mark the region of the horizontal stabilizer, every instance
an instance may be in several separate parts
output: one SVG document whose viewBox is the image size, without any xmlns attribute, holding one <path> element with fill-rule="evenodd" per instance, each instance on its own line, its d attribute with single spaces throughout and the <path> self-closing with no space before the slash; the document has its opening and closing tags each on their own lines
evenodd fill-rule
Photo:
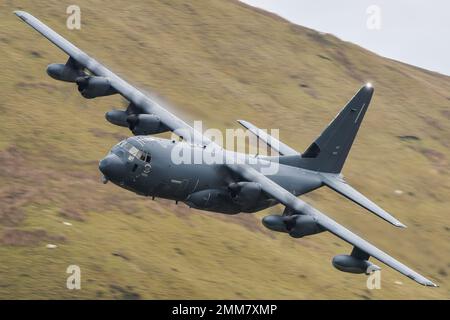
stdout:
<svg viewBox="0 0 450 320">
<path fill-rule="evenodd" d="M 299 155 L 300 153 L 270 135 L 264 130 L 258 128 L 249 122 L 242 120 L 237 120 L 240 124 L 251 132 L 270 147 L 276 151 L 281 155 Z"/>
<path fill-rule="evenodd" d="M 406 228 L 406 226 L 376 204 L 367 198 L 348 184 L 341 178 L 337 175 L 331 174 L 321 174 L 323 183 L 332 189 L 349 199 L 366 209 L 392 224 L 398 227 Z"/>
</svg>

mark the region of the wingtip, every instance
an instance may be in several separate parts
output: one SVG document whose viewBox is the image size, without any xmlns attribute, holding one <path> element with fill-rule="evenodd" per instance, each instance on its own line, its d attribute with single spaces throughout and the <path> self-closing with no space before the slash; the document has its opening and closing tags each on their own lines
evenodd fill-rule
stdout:
<svg viewBox="0 0 450 320">
<path fill-rule="evenodd" d="M 416 276 L 414 276 L 408 275 L 408 277 L 420 284 L 427 287 L 439 287 L 439 285 L 420 275 Z"/>
<path fill-rule="evenodd" d="M 430 281 L 426 283 L 423 285 L 430 287 L 438 287 L 440 286 L 436 284 Z"/>
<path fill-rule="evenodd" d="M 239 119 L 236 121 L 242 126 L 248 129 L 250 129 L 251 126 L 252 128 L 252 124 L 245 120 Z"/>
<path fill-rule="evenodd" d="M 27 15 L 30 15 L 27 12 L 19 10 L 15 10 L 13 13 L 17 16 L 23 20 L 26 20 L 27 19 Z"/>
<path fill-rule="evenodd" d="M 378 215 L 381 217 L 386 221 L 390 223 L 392 225 L 398 228 L 407 228 L 407 226 L 396 219 L 391 215 L 389 213 L 385 212 L 386 214 L 387 215 L 383 216 Z"/>
<path fill-rule="evenodd" d="M 400 222 L 398 222 L 394 223 L 395 226 L 401 228 L 406 228 L 408 227 L 404 224 Z"/>
</svg>

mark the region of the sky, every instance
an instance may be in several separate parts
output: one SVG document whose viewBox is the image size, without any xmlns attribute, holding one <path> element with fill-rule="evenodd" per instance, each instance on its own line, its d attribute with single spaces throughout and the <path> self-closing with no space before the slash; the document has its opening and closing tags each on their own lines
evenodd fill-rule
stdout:
<svg viewBox="0 0 450 320">
<path fill-rule="evenodd" d="M 262 9 L 273 12 L 294 23 L 314 29 L 321 32 L 330 33 L 343 40 L 352 42 L 380 55 L 444 74 L 450 75 L 450 0 L 339 0 L 240 0 L 243 2 Z"/>
</svg>

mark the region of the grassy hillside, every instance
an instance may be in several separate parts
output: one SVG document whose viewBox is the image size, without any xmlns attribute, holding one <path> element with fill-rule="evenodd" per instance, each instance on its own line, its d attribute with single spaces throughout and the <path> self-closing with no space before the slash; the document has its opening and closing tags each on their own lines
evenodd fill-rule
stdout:
<svg viewBox="0 0 450 320">
<path fill-rule="evenodd" d="M 353 44 L 287 22 L 277 17 L 229 0 L 183 1 L 179 0 L 101 1 L 77 0 L 82 10 L 82 29 L 71 31 L 65 28 L 66 8 L 72 1 L 49 0 L 44 2 L 5 0 L 0 5 L 0 205 L 0 298 L 286 298 L 291 299 L 328 298 L 371 299 L 450 298 L 450 208 L 450 78 L 380 57 Z M 302 198 L 439 284 L 437 289 L 422 287 L 387 267 L 382 270 L 382 290 L 366 290 L 365 276 L 341 273 L 331 266 L 332 256 L 350 252 L 350 246 L 328 233 L 297 240 L 267 231 L 259 222 L 266 213 L 282 211 L 279 207 L 253 215 L 228 216 L 198 211 L 160 199 L 152 201 L 100 181 L 98 162 L 118 140 L 130 134 L 126 129 L 115 127 L 104 120 L 104 112 L 122 105 L 119 96 L 88 100 L 82 98 L 73 85 L 52 80 L 45 73 L 46 64 L 66 61 L 66 56 L 12 14 L 17 9 L 29 11 L 138 87 L 154 90 L 178 109 L 177 113 L 187 119 L 203 119 L 209 127 L 228 128 L 238 127 L 235 119 L 248 119 L 263 128 L 280 128 L 281 139 L 302 152 L 364 82 L 371 81 L 377 90 L 344 170 L 347 179 L 358 189 L 392 213 L 410 228 L 400 231 L 329 190 L 320 190 Z M 72 264 L 80 265 L 82 274 L 82 290 L 66 290 L 66 267 Z M 47 243 L 57 245 L 54 249 L 46 248 Z"/>
</svg>

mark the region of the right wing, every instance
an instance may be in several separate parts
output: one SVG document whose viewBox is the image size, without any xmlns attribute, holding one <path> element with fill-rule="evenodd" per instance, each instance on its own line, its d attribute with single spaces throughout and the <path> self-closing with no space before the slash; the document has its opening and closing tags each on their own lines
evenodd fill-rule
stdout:
<svg viewBox="0 0 450 320">
<path fill-rule="evenodd" d="M 264 192 L 297 213 L 300 214 L 312 216 L 317 223 L 324 228 L 338 237 L 349 243 L 368 254 L 415 281 L 426 286 L 437 286 L 437 285 L 392 257 L 382 251 L 336 222 L 310 205 L 294 196 L 294 195 L 256 170 L 248 165 L 236 164 L 228 164 L 228 168 L 246 180 L 259 183 Z"/>
<path fill-rule="evenodd" d="M 15 11 L 16 15 L 25 22 L 71 57 L 78 65 L 85 68 L 95 75 L 107 78 L 114 89 L 133 104 L 133 105 L 140 113 L 149 114 L 153 114 L 159 117 L 161 122 L 172 131 L 184 139 L 191 142 L 207 145 L 213 142 L 202 135 L 202 133 L 195 131 L 192 127 L 176 116 L 165 109 L 157 103 L 111 71 L 68 41 L 29 13 L 22 11 Z"/>
<path fill-rule="evenodd" d="M 300 155 L 300 153 L 273 137 L 263 130 L 260 129 L 251 123 L 247 121 L 243 120 L 238 120 L 239 124 L 246 128 L 256 136 L 270 147 L 276 151 L 281 155 Z"/>
</svg>

